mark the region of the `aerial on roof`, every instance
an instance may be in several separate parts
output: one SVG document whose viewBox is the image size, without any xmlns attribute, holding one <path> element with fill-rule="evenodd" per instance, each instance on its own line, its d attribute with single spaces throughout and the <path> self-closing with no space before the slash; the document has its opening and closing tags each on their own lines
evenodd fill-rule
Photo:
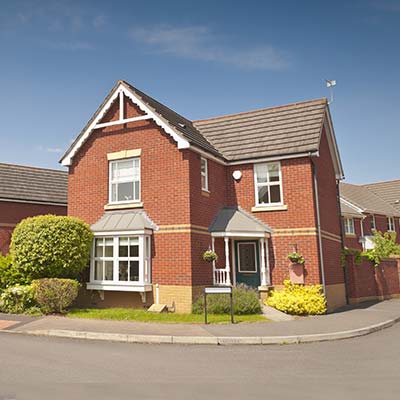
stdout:
<svg viewBox="0 0 400 400">
<path fill-rule="evenodd" d="M 363 211 L 374 214 L 379 214 L 389 216 L 400 215 L 400 214 L 394 207 L 377 195 L 374 192 L 363 185 L 358 185 L 341 182 L 340 185 L 340 194 L 341 198 L 347 201 L 353 205 L 357 207 Z"/>
<path fill-rule="evenodd" d="M 384 200 L 397 210 L 400 215 L 400 180 L 392 180 L 390 181 L 386 181 L 366 184 L 362 185 L 373 192 Z"/>
<path fill-rule="evenodd" d="M 47 169 L 34 167 L 0 163 L 0 200 L 13 201 L 27 201 L 31 202 L 67 205 L 67 196 L 68 176 L 66 171 Z"/>
<path fill-rule="evenodd" d="M 342 179 L 343 171 L 333 130 L 328 104 L 325 98 L 291 104 L 259 110 L 196 121 L 190 121 L 146 94 L 124 81 L 119 80 L 67 151 L 61 160 L 62 165 L 70 165 L 71 159 L 91 133 L 95 130 L 111 104 L 116 101 L 119 93 L 126 95 L 140 108 L 147 114 L 143 117 L 152 119 L 178 142 L 178 148 L 187 148 L 191 147 L 207 153 L 225 162 L 245 162 L 249 160 L 292 155 L 299 155 L 317 154 L 319 150 L 321 135 L 324 125 L 327 127 L 328 141 L 337 177 Z"/>
</svg>

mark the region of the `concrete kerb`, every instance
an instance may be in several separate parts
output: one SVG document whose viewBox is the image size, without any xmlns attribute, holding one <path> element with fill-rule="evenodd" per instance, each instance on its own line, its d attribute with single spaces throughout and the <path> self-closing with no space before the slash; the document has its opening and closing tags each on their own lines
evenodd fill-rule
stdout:
<svg viewBox="0 0 400 400">
<path fill-rule="evenodd" d="M 125 343 L 160 344 L 179 344 L 202 345 L 277 345 L 306 343 L 341 340 L 367 335 L 384 329 L 392 326 L 396 323 L 400 321 L 400 317 L 399 317 L 380 323 L 357 329 L 337 332 L 317 334 L 310 334 L 286 336 L 266 336 L 244 337 L 191 336 L 150 335 L 141 335 L 110 333 L 74 331 L 68 330 L 42 330 L 22 331 L 2 330 L 0 333 L 19 334 L 26 335 L 67 338 L 75 339 L 107 341 Z"/>
</svg>

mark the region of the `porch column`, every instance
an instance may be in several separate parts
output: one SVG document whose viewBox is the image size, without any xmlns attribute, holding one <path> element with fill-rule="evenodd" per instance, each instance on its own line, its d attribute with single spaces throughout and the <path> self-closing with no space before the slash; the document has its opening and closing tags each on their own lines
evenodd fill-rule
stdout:
<svg viewBox="0 0 400 400">
<path fill-rule="evenodd" d="M 214 260 L 212 261 L 213 271 L 213 285 L 217 284 L 216 283 L 215 271 L 216 269 L 216 261 Z M 215 239 L 216 238 L 212 237 L 212 251 L 215 252 Z"/>
<path fill-rule="evenodd" d="M 265 239 L 263 238 L 260 239 L 261 255 L 261 286 L 267 286 L 266 268 L 265 257 Z"/>
<path fill-rule="evenodd" d="M 226 284 L 230 286 L 231 285 L 230 274 L 230 268 L 229 243 L 229 237 L 224 237 L 225 245 L 225 249 L 226 267 L 226 273 L 227 275 L 226 280 Z"/>
<path fill-rule="evenodd" d="M 265 246 L 266 264 L 266 284 L 267 286 L 271 285 L 270 274 L 270 269 L 269 250 L 269 242 L 268 238 L 264 240 Z"/>
</svg>

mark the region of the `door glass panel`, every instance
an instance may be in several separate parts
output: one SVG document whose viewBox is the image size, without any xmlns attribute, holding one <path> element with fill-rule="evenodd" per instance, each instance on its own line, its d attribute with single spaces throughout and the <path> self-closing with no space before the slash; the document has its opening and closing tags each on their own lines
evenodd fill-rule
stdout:
<svg viewBox="0 0 400 400">
<path fill-rule="evenodd" d="M 119 281 L 128 281 L 128 261 L 119 261 Z"/>
<path fill-rule="evenodd" d="M 253 243 L 240 243 L 238 244 L 239 254 L 239 271 L 242 272 L 256 272 L 257 270 L 256 266 L 255 251 L 255 244 Z"/>
<path fill-rule="evenodd" d="M 107 280 L 113 280 L 113 262 L 111 261 L 105 261 L 104 264 L 104 269 L 105 275 L 104 279 Z"/>
<path fill-rule="evenodd" d="M 139 281 L 139 261 L 130 261 L 130 281 Z"/>
</svg>

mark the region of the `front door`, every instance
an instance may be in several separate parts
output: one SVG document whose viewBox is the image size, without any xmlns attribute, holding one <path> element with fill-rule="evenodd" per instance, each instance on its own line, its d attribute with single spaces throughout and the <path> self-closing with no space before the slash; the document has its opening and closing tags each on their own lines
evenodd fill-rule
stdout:
<svg viewBox="0 0 400 400">
<path fill-rule="evenodd" d="M 236 270 L 236 285 L 241 283 L 251 287 L 257 288 L 260 284 L 259 252 L 258 241 L 250 240 L 244 241 L 235 241 L 235 248 Z"/>
</svg>

